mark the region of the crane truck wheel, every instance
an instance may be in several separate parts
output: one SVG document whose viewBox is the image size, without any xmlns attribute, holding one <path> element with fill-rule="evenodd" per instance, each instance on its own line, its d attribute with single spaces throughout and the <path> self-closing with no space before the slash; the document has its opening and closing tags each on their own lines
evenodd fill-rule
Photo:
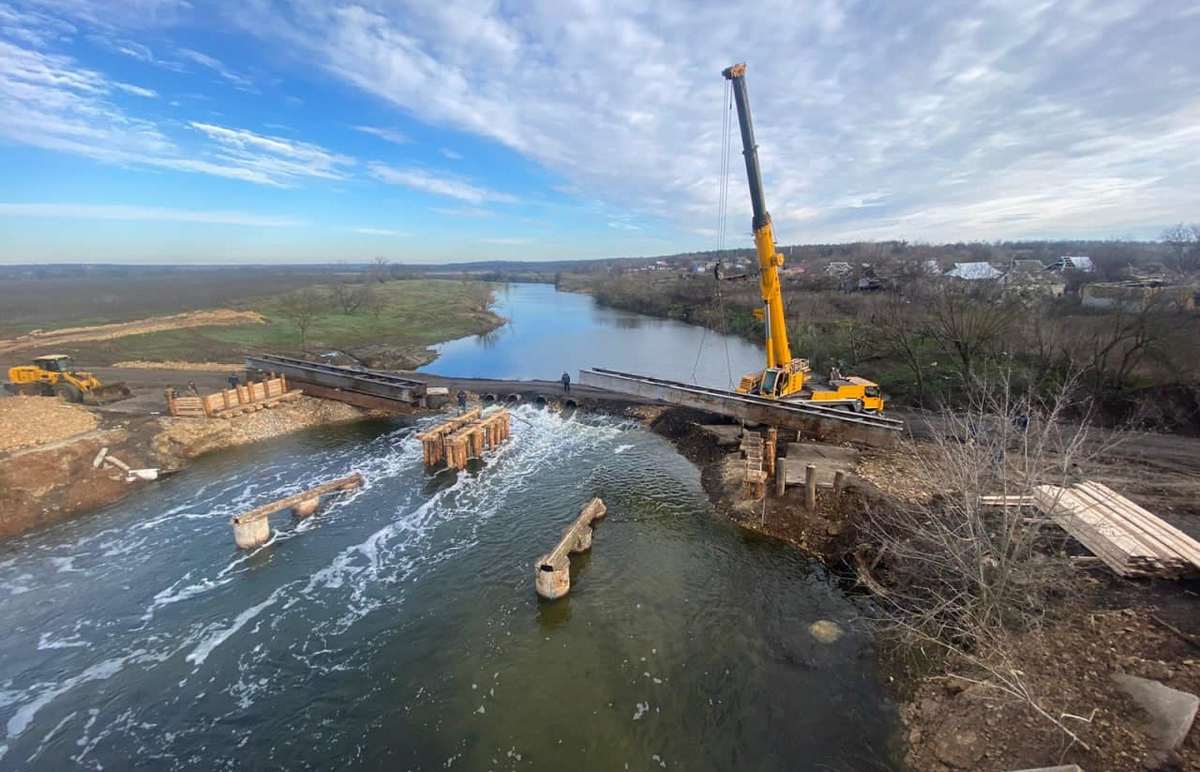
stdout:
<svg viewBox="0 0 1200 772">
<path fill-rule="evenodd" d="M 859 400 L 853 400 L 850 405 L 851 411 L 855 413 L 861 413 L 864 408 L 863 403 Z"/>
<path fill-rule="evenodd" d="M 78 387 L 68 383 L 61 383 L 54 386 L 54 394 L 67 402 L 76 403 L 82 402 L 82 393 Z"/>
</svg>

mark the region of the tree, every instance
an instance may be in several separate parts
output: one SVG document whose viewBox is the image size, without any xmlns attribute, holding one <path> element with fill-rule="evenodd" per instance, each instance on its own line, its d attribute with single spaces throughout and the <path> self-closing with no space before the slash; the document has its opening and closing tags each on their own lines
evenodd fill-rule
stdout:
<svg viewBox="0 0 1200 772">
<path fill-rule="evenodd" d="M 293 324 L 297 331 L 302 349 L 306 346 L 307 334 L 313 323 L 326 306 L 326 301 L 322 294 L 312 287 L 306 287 L 290 293 L 283 298 L 280 307 L 281 314 Z"/>
<path fill-rule="evenodd" d="M 386 257 L 378 256 L 373 259 L 371 266 L 368 270 L 369 279 L 379 283 L 385 283 L 389 277 L 389 262 Z"/>
<path fill-rule="evenodd" d="M 1181 273 L 1189 273 L 1200 268 L 1200 224 L 1185 225 L 1181 223 L 1165 229 L 1160 237 L 1161 241 L 1168 245 L 1172 249 L 1174 261 L 1174 268 Z"/>
<path fill-rule="evenodd" d="M 340 280 L 331 287 L 330 295 L 334 305 L 341 309 L 343 314 L 352 315 L 369 302 L 372 293 L 371 286 L 365 282 L 359 283 L 353 283 L 344 280 Z"/>
<path fill-rule="evenodd" d="M 956 358 L 963 384 L 970 384 L 974 379 L 978 363 L 994 349 L 997 343 L 1009 333 L 1015 315 L 1013 303 L 1005 300 L 997 286 L 980 282 L 977 288 L 966 282 L 945 282 L 931 294 L 928 306 L 931 334 L 947 353 Z"/>
</svg>

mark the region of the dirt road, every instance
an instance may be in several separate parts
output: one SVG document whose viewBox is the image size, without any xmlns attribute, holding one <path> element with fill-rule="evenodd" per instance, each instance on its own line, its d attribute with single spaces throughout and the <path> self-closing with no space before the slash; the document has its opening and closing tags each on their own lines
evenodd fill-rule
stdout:
<svg viewBox="0 0 1200 772">
<path fill-rule="evenodd" d="M 256 312 L 225 309 L 212 309 L 118 323 L 66 328 L 45 331 L 39 330 L 12 339 L 0 339 L 0 354 L 36 347 L 46 349 L 66 344 L 110 339 L 147 333 L 206 326 L 225 326 L 264 323 L 264 317 Z"/>
</svg>

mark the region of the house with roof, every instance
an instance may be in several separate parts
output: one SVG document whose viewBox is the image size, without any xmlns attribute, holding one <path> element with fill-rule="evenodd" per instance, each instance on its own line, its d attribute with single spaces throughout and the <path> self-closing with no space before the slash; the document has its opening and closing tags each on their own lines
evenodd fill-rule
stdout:
<svg viewBox="0 0 1200 772">
<path fill-rule="evenodd" d="M 825 269 L 825 275 L 839 277 L 849 275 L 853 269 L 849 263 L 844 261 L 835 261 L 828 264 Z"/>
<path fill-rule="evenodd" d="M 947 271 L 945 276 L 949 278 L 956 278 L 970 281 L 993 280 L 1001 278 L 1004 274 L 987 262 L 956 262 L 951 270 Z"/>
<path fill-rule="evenodd" d="M 1047 271 L 1057 272 L 1076 271 L 1084 273 L 1090 273 L 1094 272 L 1095 268 L 1093 261 L 1089 256 L 1061 256 L 1056 262 L 1046 268 Z"/>
</svg>

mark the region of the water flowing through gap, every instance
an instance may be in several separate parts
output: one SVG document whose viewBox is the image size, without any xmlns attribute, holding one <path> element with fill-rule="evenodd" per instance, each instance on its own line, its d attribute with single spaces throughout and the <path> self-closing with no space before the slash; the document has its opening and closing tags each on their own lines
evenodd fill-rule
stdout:
<svg viewBox="0 0 1200 772">
<path fill-rule="evenodd" d="M 326 427 L 210 457 L 102 512 L 17 539 L 0 546 L 0 608 L 6 621 L 0 665 L 0 769 L 195 768 L 536 769 L 567 762 L 581 769 L 788 769 L 807 759 L 834 769 L 889 769 L 893 710 L 878 682 L 870 639 L 854 631 L 831 646 L 815 642 L 806 629 L 817 618 L 847 623 L 857 611 L 819 565 L 786 548 L 748 536 L 713 516 L 694 467 L 661 438 L 622 418 L 519 407 L 510 443 L 468 474 L 426 474 L 412 429 L 389 421 Z M 261 502 L 357 470 L 368 482 L 303 522 L 272 515 L 272 542 L 249 553 L 234 549 L 228 518 Z M 539 602 L 532 589 L 532 562 L 593 495 L 609 504 L 591 553 L 574 559 L 571 595 L 556 603 Z"/>
</svg>

